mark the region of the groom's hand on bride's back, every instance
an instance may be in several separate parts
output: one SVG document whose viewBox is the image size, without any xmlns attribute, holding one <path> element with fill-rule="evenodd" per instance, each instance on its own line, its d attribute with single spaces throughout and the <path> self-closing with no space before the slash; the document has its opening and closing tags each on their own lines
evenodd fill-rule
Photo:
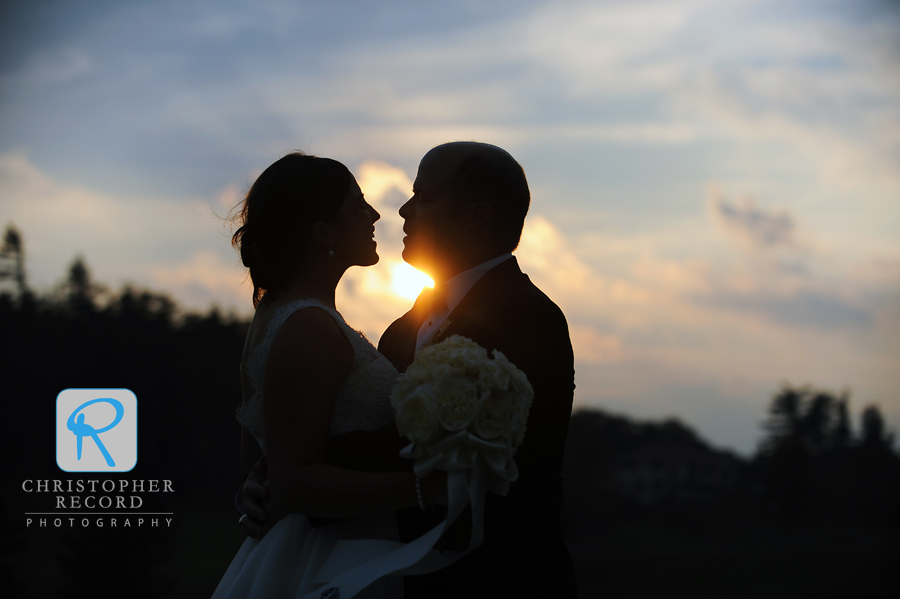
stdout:
<svg viewBox="0 0 900 599">
<path fill-rule="evenodd" d="M 253 467 L 244 482 L 241 495 L 241 505 L 244 516 L 240 522 L 242 528 L 247 535 L 254 538 L 262 538 L 268 528 L 267 524 L 269 517 L 267 510 L 267 501 L 270 495 L 268 486 L 266 457 L 264 455 Z"/>
</svg>

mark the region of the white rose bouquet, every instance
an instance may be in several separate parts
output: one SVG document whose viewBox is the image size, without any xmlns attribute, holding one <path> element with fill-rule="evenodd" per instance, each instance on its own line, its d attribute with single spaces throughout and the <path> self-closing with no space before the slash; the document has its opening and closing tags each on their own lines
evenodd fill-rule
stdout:
<svg viewBox="0 0 900 599">
<path fill-rule="evenodd" d="M 486 440 L 503 440 L 513 451 L 524 441 L 525 425 L 533 397 L 533 389 L 526 376 L 499 351 L 494 350 L 492 359 L 488 358 L 487 351 L 476 343 L 462 336 L 454 335 L 438 344 L 426 347 L 418 352 L 414 362 L 400 378 L 393 391 L 391 399 L 399 432 L 417 445 L 431 446 L 457 431 L 466 431 Z"/>
<path fill-rule="evenodd" d="M 518 478 L 518 471 L 512 456 L 524 440 L 527 419 L 535 393 L 526 376 L 499 351 L 493 350 L 493 359 L 489 358 L 486 349 L 469 339 L 455 335 L 439 343 L 422 349 L 394 388 L 391 399 L 399 432 L 412 442 L 401 454 L 415 460 L 414 469 L 417 476 L 423 477 L 435 468 L 448 472 L 449 507 L 448 521 L 470 501 L 473 506 L 473 531 L 470 548 L 481 541 L 481 519 L 485 492 L 492 491 L 505 496 L 510 484 Z"/>
</svg>

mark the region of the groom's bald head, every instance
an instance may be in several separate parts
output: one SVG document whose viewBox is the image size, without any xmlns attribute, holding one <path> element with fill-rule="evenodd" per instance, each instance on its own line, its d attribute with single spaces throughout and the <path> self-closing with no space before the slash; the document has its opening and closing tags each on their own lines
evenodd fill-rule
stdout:
<svg viewBox="0 0 900 599">
<path fill-rule="evenodd" d="M 413 197 L 400 208 L 400 214 L 404 219 L 404 260 L 438 280 L 444 280 L 495 257 L 511 251 L 518 245 L 530 200 L 527 182 L 521 166 L 505 151 L 495 146 L 473 142 L 453 142 L 436 147 L 427 153 L 420 163 L 413 187 Z"/>
<path fill-rule="evenodd" d="M 461 207 L 472 202 L 483 202 L 491 207 L 492 215 L 486 224 L 491 234 L 491 242 L 504 252 L 514 250 L 519 242 L 525 218 L 530 205 L 530 194 L 524 171 L 517 161 L 506 151 L 494 145 L 479 142 L 459 141 L 440 145 L 429 151 L 421 161 L 420 169 L 431 167 L 439 169 L 442 174 L 440 185 Z"/>
</svg>

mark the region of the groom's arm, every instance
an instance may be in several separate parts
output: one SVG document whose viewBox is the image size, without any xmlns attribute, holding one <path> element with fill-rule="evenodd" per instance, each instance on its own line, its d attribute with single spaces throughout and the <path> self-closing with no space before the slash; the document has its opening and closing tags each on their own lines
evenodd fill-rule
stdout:
<svg viewBox="0 0 900 599">
<path fill-rule="evenodd" d="M 358 431 L 333 436 L 329 439 L 327 449 L 327 463 L 349 469 L 370 472 L 383 472 L 408 471 L 412 464 L 399 458 L 399 453 L 406 443 L 399 435 L 394 424 L 372 432 Z M 261 538 L 264 534 L 268 515 L 265 503 L 270 494 L 266 485 L 267 470 L 264 455 L 260 460 L 253 464 L 235 499 L 239 511 L 248 517 L 241 519 L 241 526 L 247 535 L 254 538 Z M 311 523 L 315 526 L 333 522 L 333 519 L 317 518 L 310 518 Z"/>
<path fill-rule="evenodd" d="M 409 471 L 412 465 L 398 457 L 405 444 L 393 424 L 374 431 L 354 431 L 330 437 L 327 446 L 327 464 L 365 472 L 388 472 Z M 309 517 L 312 526 L 319 526 L 335 522 L 337 519 Z"/>
<path fill-rule="evenodd" d="M 528 419 L 525 440 L 519 451 L 517 462 L 521 460 L 526 467 L 522 472 L 522 484 L 530 484 L 530 475 L 538 475 L 537 484 L 545 476 L 557 477 L 561 470 L 572 407 L 574 384 L 574 365 L 573 352 L 565 318 L 557 306 L 547 301 L 541 302 L 529 313 L 523 314 L 518 327 L 511 327 L 497 344 L 497 348 L 505 354 L 507 358 L 525 373 L 534 388 L 534 398 Z"/>
</svg>

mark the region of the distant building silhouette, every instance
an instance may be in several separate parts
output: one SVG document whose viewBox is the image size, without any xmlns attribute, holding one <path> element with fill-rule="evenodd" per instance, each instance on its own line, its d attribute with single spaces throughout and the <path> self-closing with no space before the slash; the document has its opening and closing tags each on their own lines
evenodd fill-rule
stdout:
<svg viewBox="0 0 900 599">
<path fill-rule="evenodd" d="M 632 500 L 643 506 L 680 505 L 711 505 L 716 503 L 725 495 L 736 490 L 743 463 L 733 455 L 717 451 L 699 443 L 689 444 L 670 439 L 661 439 L 614 459 L 611 464 L 611 492 L 620 497 Z"/>
</svg>

